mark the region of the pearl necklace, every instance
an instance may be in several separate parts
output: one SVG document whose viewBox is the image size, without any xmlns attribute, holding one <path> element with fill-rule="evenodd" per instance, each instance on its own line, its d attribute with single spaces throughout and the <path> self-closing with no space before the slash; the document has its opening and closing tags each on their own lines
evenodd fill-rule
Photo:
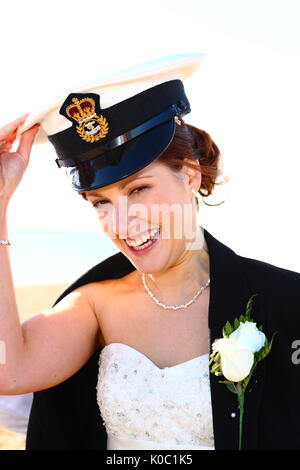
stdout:
<svg viewBox="0 0 300 470">
<path fill-rule="evenodd" d="M 201 287 L 191 300 L 184 304 L 176 305 L 177 306 L 167 305 L 159 301 L 150 290 L 147 285 L 146 282 L 144 273 L 142 273 L 142 279 L 143 285 L 145 289 L 148 294 L 156 303 L 156 304 L 165 309 L 169 309 L 176 310 L 188 307 L 189 305 L 193 303 L 202 292 L 207 288 L 210 283 L 210 279 L 209 278 L 205 285 Z"/>
</svg>

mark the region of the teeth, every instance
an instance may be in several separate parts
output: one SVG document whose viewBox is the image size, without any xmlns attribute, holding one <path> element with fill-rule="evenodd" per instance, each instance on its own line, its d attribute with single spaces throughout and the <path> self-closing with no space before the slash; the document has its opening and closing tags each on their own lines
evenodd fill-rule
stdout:
<svg viewBox="0 0 300 470">
<path fill-rule="evenodd" d="M 136 247 L 144 243 L 149 239 L 154 237 L 159 231 L 161 229 L 157 228 L 155 229 L 153 229 L 149 232 L 140 236 L 136 239 L 131 241 L 132 240 L 126 240 L 126 242 L 129 246 Z"/>
<path fill-rule="evenodd" d="M 139 246 L 133 247 L 135 251 L 136 250 L 141 250 L 151 245 L 153 242 L 154 241 L 150 240 L 144 244 Z"/>
</svg>

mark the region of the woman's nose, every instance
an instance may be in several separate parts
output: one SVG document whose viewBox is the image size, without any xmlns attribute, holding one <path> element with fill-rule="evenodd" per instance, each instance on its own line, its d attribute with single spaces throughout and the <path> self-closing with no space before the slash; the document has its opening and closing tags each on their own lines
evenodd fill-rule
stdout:
<svg viewBox="0 0 300 470">
<path fill-rule="evenodd" d="M 128 222 L 129 224 L 128 210 L 126 198 L 120 198 L 120 199 L 117 205 L 113 207 L 112 222 L 113 229 L 114 233 L 119 237 L 117 238 L 127 238 L 128 236 Z"/>
</svg>

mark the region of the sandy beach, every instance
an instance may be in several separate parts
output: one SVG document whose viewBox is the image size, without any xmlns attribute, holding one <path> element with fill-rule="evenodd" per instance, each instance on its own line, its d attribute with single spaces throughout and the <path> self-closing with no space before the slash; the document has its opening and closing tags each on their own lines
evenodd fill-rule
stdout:
<svg viewBox="0 0 300 470">
<path fill-rule="evenodd" d="M 40 312 L 49 308 L 51 308 L 54 302 L 70 283 L 62 283 L 58 284 L 43 284 L 39 285 L 17 286 L 16 285 L 15 290 L 18 308 L 21 321 L 23 321 Z"/>
<path fill-rule="evenodd" d="M 60 284 L 30 285 L 26 286 L 16 286 L 15 290 L 18 308 L 21 321 L 23 321 L 38 313 L 51 307 L 57 298 L 65 289 L 70 283 L 62 283 Z M 25 438 L 19 434 L 3 428 L 0 422 L 0 450 L 25 450 Z"/>
</svg>

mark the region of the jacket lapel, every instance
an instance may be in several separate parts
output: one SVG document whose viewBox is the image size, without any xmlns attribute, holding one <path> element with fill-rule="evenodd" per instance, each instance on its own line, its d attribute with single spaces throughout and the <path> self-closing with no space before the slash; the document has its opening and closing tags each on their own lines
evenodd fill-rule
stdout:
<svg viewBox="0 0 300 470">
<path fill-rule="evenodd" d="M 210 260 L 210 297 L 209 314 L 210 348 L 215 339 L 221 338 L 223 327 L 228 319 L 232 325 L 235 318 L 245 313 L 247 301 L 253 293 L 248 286 L 239 256 L 216 239 L 204 228 L 204 234 L 208 248 Z M 223 375 L 219 378 L 210 373 L 211 395 L 212 402 L 215 449 L 238 449 L 239 429 L 239 412 L 237 396 L 228 390 L 225 384 L 220 384 L 218 380 L 224 380 Z M 242 447 L 244 449 L 256 449 L 258 441 L 258 432 L 259 410 L 262 394 L 264 369 L 262 361 L 249 382 L 245 394 Z M 264 325 L 263 308 L 257 309 L 255 300 L 253 311 L 253 317 L 258 325 Z"/>
</svg>

